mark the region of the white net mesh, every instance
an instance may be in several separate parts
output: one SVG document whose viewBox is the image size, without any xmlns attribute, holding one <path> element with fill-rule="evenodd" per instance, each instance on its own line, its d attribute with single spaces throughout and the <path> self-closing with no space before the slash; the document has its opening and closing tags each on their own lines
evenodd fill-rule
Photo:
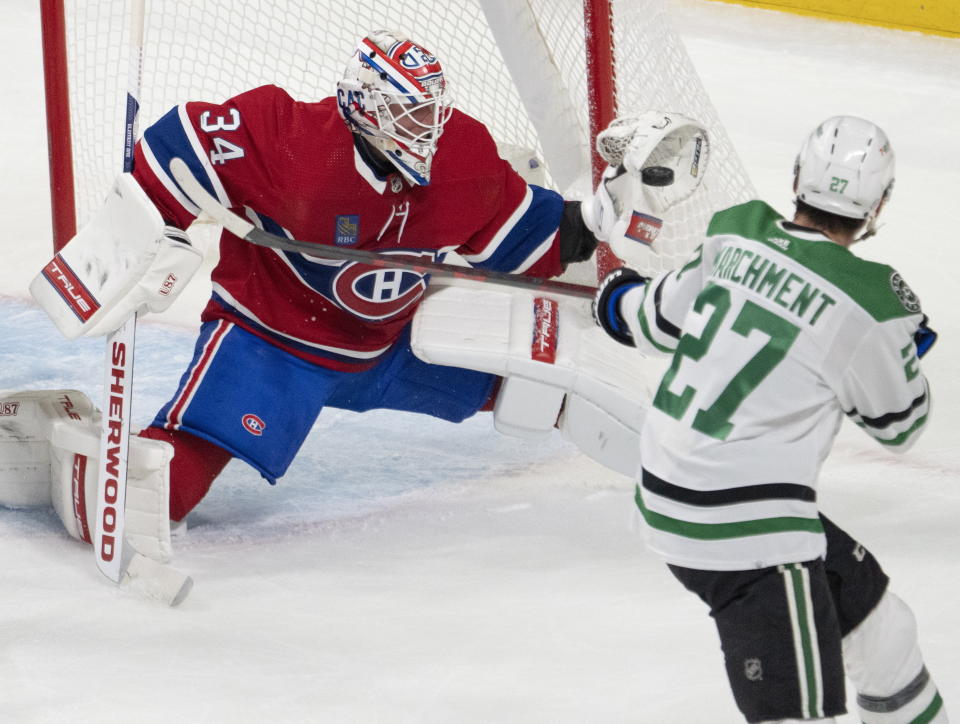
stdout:
<svg viewBox="0 0 960 724">
<path fill-rule="evenodd" d="M 247 0 L 219 1 L 147 0 L 141 108 L 141 129 L 178 103 L 190 100 L 219 101 L 263 83 L 279 84 L 300 100 L 313 101 L 328 96 L 359 38 L 372 29 L 389 28 L 403 32 L 438 55 L 454 88 L 457 107 L 485 122 L 499 143 L 532 150 L 545 164 L 546 184 L 575 196 L 589 191 L 589 126 L 582 0 Z M 750 184 L 677 35 L 670 27 L 662 0 L 612 0 L 619 113 L 630 113 L 653 108 L 679 111 L 702 121 L 712 133 L 713 163 L 702 188 L 667 224 L 660 243 L 666 254 L 653 265 L 673 267 L 698 241 L 710 212 L 751 195 Z M 127 15 L 130 0 L 66 0 L 68 58 L 78 223 L 82 225 L 96 208 L 122 164 L 124 107 L 129 63 Z"/>
</svg>

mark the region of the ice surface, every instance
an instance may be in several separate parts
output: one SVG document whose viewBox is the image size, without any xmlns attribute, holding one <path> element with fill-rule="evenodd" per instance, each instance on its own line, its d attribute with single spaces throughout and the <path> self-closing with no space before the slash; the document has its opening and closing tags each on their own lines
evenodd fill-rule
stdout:
<svg viewBox="0 0 960 724">
<path fill-rule="evenodd" d="M 176 543 L 176 566 L 195 577 L 195 590 L 179 609 L 167 610 L 110 587 L 95 570 L 90 551 L 66 537 L 52 511 L 0 511 L 0 722 L 271 722 L 483 724 L 574 723 L 713 724 L 740 721 L 726 686 L 714 630 L 701 605 L 675 583 L 659 562 L 642 550 L 628 481 L 597 467 L 557 439 L 534 445 L 496 435 L 485 416 L 458 426 L 392 413 L 353 414 L 325 411 L 289 475 L 274 489 L 243 465 L 233 462 L 190 519 L 191 531 Z M 898 154 L 897 186 L 880 235 L 857 252 L 897 266 L 920 296 L 941 338 L 925 365 L 935 396 L 934 416 L 925 438 L 905 457 L 894 457 L 847 425 L 823 473 L 822 508 L 876 553 L 917 615 L 927 663 L 948 705 L 960 712 L 960 567 L 957 343 L 955 210 L 960 148 L 955 140 L 960 109 L 960 42 L 692 0 L 671 4 L 696 65 L 759 191 L 786 212 L 793 155 L 807 130 L 828 115 L 857 112 L 885 127 Z M 7 100 L 0 112 L 0 206 L 6 223 L 0 248 L 0 388 L 74 387 L 100 399 L 101 341 L 64 342 L 26 296 L 28 280 L 47 259 L 50 243 L 38 10 L 31 0 L 5 0 L 0 35 L 0 85 Z M 200 281 L 164 320 L 139 325 L 134 424 L 144 425 L 174 388 L 191 349 L 197 309 L 207 291 Z"/>
</svg>

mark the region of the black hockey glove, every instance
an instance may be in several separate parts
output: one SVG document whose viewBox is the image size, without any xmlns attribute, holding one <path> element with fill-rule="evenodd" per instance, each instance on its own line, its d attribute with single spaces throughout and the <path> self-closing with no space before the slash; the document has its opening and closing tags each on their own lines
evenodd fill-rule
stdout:
<svg viewBox="0 0 960 724">
<path fill-rule="evenodd" d="M 938 333 L 936 332 L 927 325 L 928 319 L 925 315 L 914 337 L 914 340 L 916 345 L 918 358 L 922 358 L 934 344 L 938 337 Z"/>
<path fill-rule="evenodd" d="M 602 281 L 595 297 L 592 308 L 594 318 L 607 334 L 617 341 L 628 346 L 636 346 L 627 324 L 620 313 L 619 305 L 623 294 L 632 289 L 647 283 L 650 278 L 644 277 L 634 270 L 627 267 L 621 267 L 609 273 Z"/>
<path fill-rule="evenodd" d="M 564 271 L 569 264 L 586 261 L 594 254 L 597 244 L 597 240 L 583 221 L 579 201 L 565 201 L 559 227 L 559 240 L 560 260 Z"/>
</svg>

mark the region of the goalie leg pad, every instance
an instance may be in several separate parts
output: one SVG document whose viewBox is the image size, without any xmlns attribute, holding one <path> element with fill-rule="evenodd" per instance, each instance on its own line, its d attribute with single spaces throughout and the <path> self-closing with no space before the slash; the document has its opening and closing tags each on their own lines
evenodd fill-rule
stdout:
<svg viewBox="0 0 960 724">
<path fill-rule="evenodd" d="M 100 441 L 99 412 L 85 394 L 75 390 L 0 392 L 0 504 L 9 507 L 31 507 L 52 505 L 70 536 L 90 543 L 97 502 L 97 464 Z M 125 535 L 133 547 L 147 557 L 166 562 L 172 557 L 169 518 L 169 469 L 174 450 L 169 443 L 131 437 L 128 458 Z"/>
<path fill-rule="evenodd" d="M 630 421 L 622 421 L 609 413 L 596 404 L 576 394 L 569 394 L 558 424 L 563 438 L 574 444 L 589 457 L 607 467 L 634 479 L 640 466 L 639 425 L 642 415 Z"/>
<path fill-rule="evenodd" d="M 538 297 L 535 293 L 450 285 L 431 285 L 433 289 L 414 315 L 411 344 L 414 353 L 424 361 L 492 373 L 505 378 L 495 409 L 495 423 L 500 431 L 527 437 L 541 437 L 553 429 L 561 401 L 565 395 L 567 408 L 558 422 L 565 437 L 587 454 L 615 471 L 631 475 L 635 472 L 637 435 L 655 383 L 665 363 L 644 358 L 634 349 L 622 346 L 605 335 L 593 322 L 589 301 L 568 297 Z M 590 425 L 600 425 L 600 431 L 590 431 Z"/>
<path fill-rule="evenodd" d="M 169 471 L 174 449 L 169 443 L 131 436 L 128 458 L 124 537 L 133 548 L 148 558 L 167 563 L 172 557 L 169 510 Z M 97 509 L 97 478 L 100 438 L 100 427 L 98 418 L 72 424 L 58 423 L 53 426 L 50 441 L 51 467 L 51 498 L 55 509 L 70 536 L 90 543 Z"/>
<path fill-rule="evenodd" d="M 911 609 L 893 593 L 887 591 L 864 621 L 843 639 L 843 656 L 847 674 L 857 689 L 860 720 L 866 724 L 906 724 L 913 721 L 946 722 L 946 715 L 936 687 L 926 670 L 918 644 L 916 621 Z M 933 715 L 932 718 L 920 718 L 921 714 Z"/>
<path fill-rule="evenodd" d="M 151 425 L 140 432 L 140 437 L 167 442 L 173 447 L 174 457 L 170 465 L 169 504 L 170 517 L 172 521 L 182 521 L 207 493 L 213 482 L 232 458 L 231 453 L 212 443 L 182 430 L 170 431 Z"/>
<path fill-rule="evenodd" d="M 96 410 L 85 394 L 75 390 L 0 392 L 0 505 L 16 508 L 25 507 L 45 507 L 51 504 L 51 465 L 49 441 L 53 425 L 60 421 L 78 421 L 90 418 Z"/>
<path fill-rule="evenodd" d="M 530 439 L 541 439 L 551 434 L 556 425 L 564 399 L 564 390 L 523 377 L 515 376 L 504 379 L 494 405 L 494 428 L 504 434 Z"/>
</svg>

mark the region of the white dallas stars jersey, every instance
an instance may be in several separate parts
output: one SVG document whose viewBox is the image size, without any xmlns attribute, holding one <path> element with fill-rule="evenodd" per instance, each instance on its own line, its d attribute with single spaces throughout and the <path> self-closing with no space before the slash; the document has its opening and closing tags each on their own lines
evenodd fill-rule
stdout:
<svg viewBox="0 0 960 724">
<path fill-rule="evenodd" d="M 918 300 L 895 271 L 887 266 L 862 260 L 817 232 L 790 224 L 767 205 L 756 200 L 721 212 L 712 218 L 705 243 L 684 267 L 661 275 L 624 296 L 621 310 L 640 349 L 674 354 L 646 418 L 641 441 L 642 476 L 636 492 L 650 547 L 672 564 L 708 570 L 738 570 L 813 559 L 824 554 L 826 545 L 816 502 L 816 480 L 845 414 L 891 451 L 906 450 L 920 434 L 930 409 L 928 386 L 917 361 L 914 335 L 923 317 Z"/>
</svg>

